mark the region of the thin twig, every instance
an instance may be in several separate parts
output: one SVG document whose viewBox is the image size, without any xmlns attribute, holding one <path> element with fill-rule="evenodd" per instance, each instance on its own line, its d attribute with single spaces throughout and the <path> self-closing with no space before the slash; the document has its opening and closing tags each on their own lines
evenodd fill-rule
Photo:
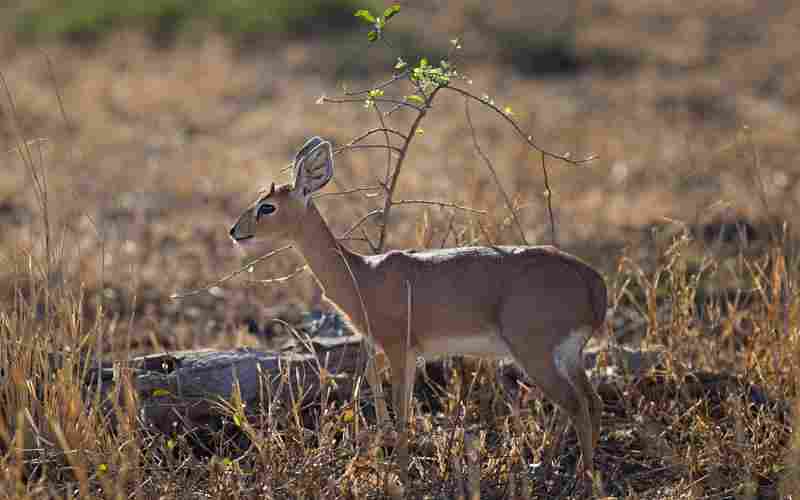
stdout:
<svg viewBox="0 0 800 500">
<path fill-rule="evenodd" d="M 358 193 L 363 192 L 372 192 L 379 191 L 383 189 L 383 187 L 379 185 L 374 186 L 367 186 L 358 188 L 354 188 L 341 191 L 326 193 L 319 193 L 314 195 L 313 198 L 314 200 L 325 197 L 334 196 L 340 196 Z"/>
<path fill-rule="evenodd" d="M 541 152 L 541 166 L 543 174 L 545 190 L 546 202 L 551 228 L 551 241 L 553 246 L 558 246 L 556 228 L 552 206 L 552 191 L 549 184 L 548 172 L 546 166 L 546 155 Z"/>
<path fill-rule="evenodd" d="M 386 145 L 390 147 L 391 143 L 385 122 L 384 118 L 378 106 L 378 104 L 373 101 L 372 106 L 376 113 L 379 121 L 384 132 L 384 136 Z M 391 150 L 387 150 L 387 155 L 385 175 L 384 179 L 388 181 L 391 170 L 392 164 Z M 409 140 L 403 135 L 404 143 Z"/>
<path fill-rule="evenodd" d="M 384 113 L 384 116 L 388 118 L 389 117 L 397 111 L 401 109 L 403 109 L 402 106 L 395 105 L 395 106 Z"/>
<path fill-rule="evenodd" d="M 370 98 L 375 102 L 394 104 L 398 106 L 410 108 L 418 112 L 424 109 L 420 107 L 401 100 L 383 97 Z M 351 103 L 363 103 L 365 99 L 361 98 L 332 98 L 325 96 L 319 99 L 323 103 L 334 103 L 338 104 Z"/>
<path fill-rule="evenodd" d="M 387 194 L 383 210 L 383 223 L 381 227 L 378 245 L 379 252 L 385 248 L 387 234 L 393 202 L 392 198 L 395 191 L 400 174 L 410 146 L 423 118 L 426 116 L 429 105 L 433 98 L 442 87 L 436 87 L 431 93 L 426 100 L 426 106 L 422 108 L 418 108 L 418 114 L 410 127 L 407 135 L 407 139 L 402 147 L 389 183 L 388 182 Z"/>
<path fill-rule="evenodd" d="M 394 129 L 385 126 L 385 125 L 382 121 L 382 127 L 371 129 L 350 141 L 347 145 L 352 145 L 357 143 L 371 135 L 377 133 L 383 132 L 392 134 L 397 136 L 404 140 L 408 139 L 404 134 Z"/>
<path fill-rule="evenodd" d="M 511 200 L 508 194 L 503 187 L 495 169 L 491 161 L 482 149 L 477 138 L 477 134 L 472 121 L 469 109 L 469 101 L 465 99 L 464 104 L 465 114 L 467 123 L 470 129 L 473 145 L 477 153 L 482 159 L 492 175 L 495 182 L 505 201 L 508 210 L 514 221 L 523 242 L 528 245 L 522 226 L 517 217 Z"/>
<path fill-rule="evenodd" d="M 347 237 L 341 237 L 336 239 L 341 242 L 346 241 L 358 242 L 369 243 L 367 239 L 363 237 L 358 237 L 351 236 Z"/>
<path fill-rule="evenodd" d="M 442 88 L 456 92 L 469 99 L 475 100 L 495 112 L 511 125 L 522 139 L 533 148 L 543 154 L 552 158 L 560 160 L 575 165 L 586 163 L 596 159 L 597 155 L 590 155 L 586 157 L 577 159 L 573 158 L 568 154 L 559 154 L 551 152 L 541 147 L 534 142 L 532 137 L 524 132 L 514 119 L 501 109 L 495 105 L 461 88 L 449 85 Z"/>
<path fill-rule="evenodd" d="M 380 90 L 386 88 L 390 86 L 396 82 L 401 80 L 408 76 L 409 72 L 407 69 L 386 81 L 375 85 L 369 88 L 355 91 L 345 91 L 344 95 L 349 97 L 367 94 L 374 90 Z"/>
<path fill-rule="evenodd" d="M 214 281 L 207 285 L 198 289 L 182 292 L 176 292 L 169 297 L 174 300 L 181 299 L 186 297 L 198 295 L 209 290 L 214 287 L 224 283 L 237 276 L 247 271 L 252 267 L 259 263 L 272 257 L 292 247 L 291 245 L 287 245 L 261 256 L 219 279 Z"/>
<path fill-rule="evenodd" d="M 369 246 L 372 252 L 375 254 L 379 253 L 379 250 L 377 246 L 372 240 L 364 227 L 363 226 L 359 228 L 361 232 L 363 239 Z"/>
<path fill-rule="evenodd" d="M 352 233 L 354 231 L 358 228 L 370 218 L 380 214 L 384 211 L 381 209 L 374 209 L 366 214 L 361 218 L 346 231 L 343 235 L 339 237 L 339 239 L 348 238 Z"/>
<path fill-rule="evenodd" d="M 417 204 L 438 206 L 442 208 L 450 208 L 480 215 L 486 215 L 488 211 L 459 205 L 455 203 L 429 200 L 408 200 L 405 199 L 401 200 L 397 200 L 393 201 L 392 205 L 404 205 Z"/>
<path fill-rule="evenodd" d="M 380 144 L 358 144 L 356 145 L 347 145 L 339 147 L 334 150 L 334 154 L 336 154 L 347 151 L 351 150 L 364 149 L 387 149 L 395 152 L 402 155 L 402 149 L 395 146 Z"/>
<path fill-rule="evenodd" d="M 257 280 L 245 279 L 246 282 L 263 284 L 282 283 L 287 281 L 297 276 L 303 272 L 309 269 L 308 265 L 304 265 L 298 267 L 294 270 L 288 274 L 280 277 L 274 278 L 265 279 Z"/>
<path fill-rule="evenodd" d="M 361 231 L 363 236 L 359 237 L 355 237 L 353 236 L 337 238 L 337 241 L 342 242 L 357 242 L 366 243 L 370 248 L 373 253 L 377 253 L 377 248 L 373 241 L 369 237 L 362 226 Z"/>
</svg>

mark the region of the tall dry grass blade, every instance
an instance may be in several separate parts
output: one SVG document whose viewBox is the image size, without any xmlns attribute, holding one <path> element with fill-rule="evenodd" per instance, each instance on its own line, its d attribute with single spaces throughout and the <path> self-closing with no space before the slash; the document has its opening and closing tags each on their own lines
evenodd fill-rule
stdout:
<svg viewBox="0 0 800 500">
<path fill-rule="evenodd" d="M 480 490 L 481 476 L 481 467 L 479 443 L 479 438 L 472 432 L 465 432 L 464 439 L 464 446 L 467 465 L 467 488 L 469 500 L 480 500 L 481 494 Z"/>
</svg>

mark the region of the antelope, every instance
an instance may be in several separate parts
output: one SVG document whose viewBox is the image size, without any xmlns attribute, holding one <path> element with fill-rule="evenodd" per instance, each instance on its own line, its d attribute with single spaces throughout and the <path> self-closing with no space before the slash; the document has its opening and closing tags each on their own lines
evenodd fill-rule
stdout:
<svg viewBox="0 0 800 500">
<path fill-rule="evenodd" d="M 580 259 L 550 246 L 502 246 L 468 247 L 418 251 L 391 251 L 377 255 L 362 255 L 348 249 L 337 240 L 311 198 L 333 177 L 333 157 L 331 143 L 314 136 L 303 145 L 294 159 L 294 183 L 271 187 L 243 212 L 228 233 L 237 244 L 246 247 L 262 239 L 275 246 L 290 244 L 303 256 L 328 302 L 346 316 L 356 329 L 385 352 L 391 369 L 392 394 L 398 429 L 397 448 L 401 482 L 407 481 L 409 460 L 407 427 L 417 356 L 468 355 L 493 358 L 512 358 L 545 395 L 565 412 L 575 427 L 582 453 L 582 474 L 584 479 L 594 477 L 593 454 L 599 437 L 602 403 L 583 369 L 583 349 L 590 336 L 604 328 L 608 294 L 603 277 Z M 374 367 L 368 365 L 367 378 L 375 393 L 380 393 Z M 388 419 L 384 406 L 378 417 Z"/>
</svg>

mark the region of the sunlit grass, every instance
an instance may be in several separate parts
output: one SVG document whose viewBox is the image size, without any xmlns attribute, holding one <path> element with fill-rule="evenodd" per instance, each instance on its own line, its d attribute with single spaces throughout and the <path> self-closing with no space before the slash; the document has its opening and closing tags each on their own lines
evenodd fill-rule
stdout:
<svg viewBox="0 0 800 500">
<path fill-rule="evenodd" d="M 262 330 L 273 315 L 294 323 L 299 313 L 283 305 L 292 300 L 307 304 L 315 294 L 307 274 L 270 288 L 242 280 L 179 303 L 168 300 L 173 292 L 206 284 L 240 264 L 225 234 L 228 225 L 264 182 L 286 180 L 280 170 L 308 134 L 320 134 L 341 144 L 357 134 L 371 117 L 368 110 L 315 106 L 316 98 L 337 83 L 319 78 L 328 63 L 324 44 L 291 41 L 258 60 L 242 60 L 219 36 L 168 51 L 153 50 L 149 37 L 128 34 L 99 43 L 91 55 L 69 46 L 49 46 L 70 127 L 62 117 L 48 65 L 37 48 L 18 47 L 3 53 L 3 69 L 17 102 L 17 118 L 2 100 L 3 173 L 0 190 L 0 496 L 11 498 L 92 498 L 163 497 L 370 498 L 391 494 L 394 472 L 387 435 L 374 429 L 369 403 L 331 400 L 303 416 L 299 408 L 282 408 L 271 416 L 256 404 L 223 403 L 217 429 L 177 428 L 167 435 L 148 428 L 140 418 L 125 361 L 128 355 L 171 349 L 255 345 L 263 340 L 242 325 L 251 318 Z M 736 54 L 720 54 L 718 64 L 685 72 L 684 59 L 703 56 L 705 38 L 676 18 L 686 37 L 635 38 L 657 62 L 633 68 L 624 76 L 585 74 L 580 82 L 525 79 L 483 60 L 469 73 L 477 88 L 498 89 L 497 95 L 551 150 L 600 154 L 592 167 L 551 169 L 560 240 L 567 248 L 602 267 L 611 287 L 611 330 L 629 348 L 655 352 L 656 363 L 637 372 L 636 358 L 613 346 L 602 350 L 592 376 L 606 404 L 597 462 L 605 493 L 623 498 L 773 498 L 799 495 L 800 443 L 796 432 L 800 367 L 797 240 L 795 234 L 798 181 L 791 168 L 796 149 L 788 83 L 767 101 L 749 83 L 766 81 L 773 61 L 793 62 L 778 49 L 756 45 L 748 72 L 735 71 Z M 579 454 L 570 429 L 555 450 L 557 413 L 534 390 L 531 404 L 520 409 L 493 365 L 445 364 L 443 391 L 418 397 L 412 431 L 412 493 L 431 498 L 455 498 L 477 475 L 484 498 L 567 497 Z M 481 222 L 440 209 L 399 211 L 390 247 L 480 242 L 513 243 L 518 233 L 468 141 L 460 100 L 442 100 L 411 154 L 403 191 L 416 198 L 451 199 L 489 212 Z M 532 241 L 549 242 L 538 163 L 502 128 L 475 112 L 476 126 Z M 319 200 L 338 234 L 372 207 L 373 198 L 354 196 Z M 371 180 L 383 157 L 355 154 L 339 160 L 336 191 Z M 286 258 L 258 268 L 255 277 L 283 276 L 299 264 Z M 118 378 L 97 387 L 97 358 L 117 361 Z M 31 179 L 46 170 L 50 205 L 42 207 Z M 713 114 L 717 102 L 751 125 L 746 131 Z M 598 16 L 587 38 L 603 39 L 611 23 Z M 37 140 L 28 159 L 18 155 L 23 139 Z M 762 201 L 756 175 L 763 179 L 768 208 Z M 769 33 L 782 33 L 788 25 L 769 26 Z M 51 217 L 46 244 L 43 213 Z M 744 220 L 754 231 L 732 224 L 730 220 Z M 720 82 L 737 82 L 734 95 Z M 431 24 L 453 21 L 443 13 Z M 540 464 L 552 449 L 553 463 Z"/>
</svg>

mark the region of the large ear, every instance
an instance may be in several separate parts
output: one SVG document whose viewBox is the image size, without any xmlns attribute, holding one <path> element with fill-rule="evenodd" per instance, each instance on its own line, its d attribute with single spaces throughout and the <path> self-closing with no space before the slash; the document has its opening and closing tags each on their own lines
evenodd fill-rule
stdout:
<svg viewBox="0 0 800 500">
<path fill-rule="evenodd" d="M 295 176 L 293 193 L 307 205 L 313 193 L 326 185 L 333 176 L 333 159 L 332 148 L 330 143 L 318 137 L 313 137 L 305 143 L 296 156 L 294 164 Z"/>
</svg>

